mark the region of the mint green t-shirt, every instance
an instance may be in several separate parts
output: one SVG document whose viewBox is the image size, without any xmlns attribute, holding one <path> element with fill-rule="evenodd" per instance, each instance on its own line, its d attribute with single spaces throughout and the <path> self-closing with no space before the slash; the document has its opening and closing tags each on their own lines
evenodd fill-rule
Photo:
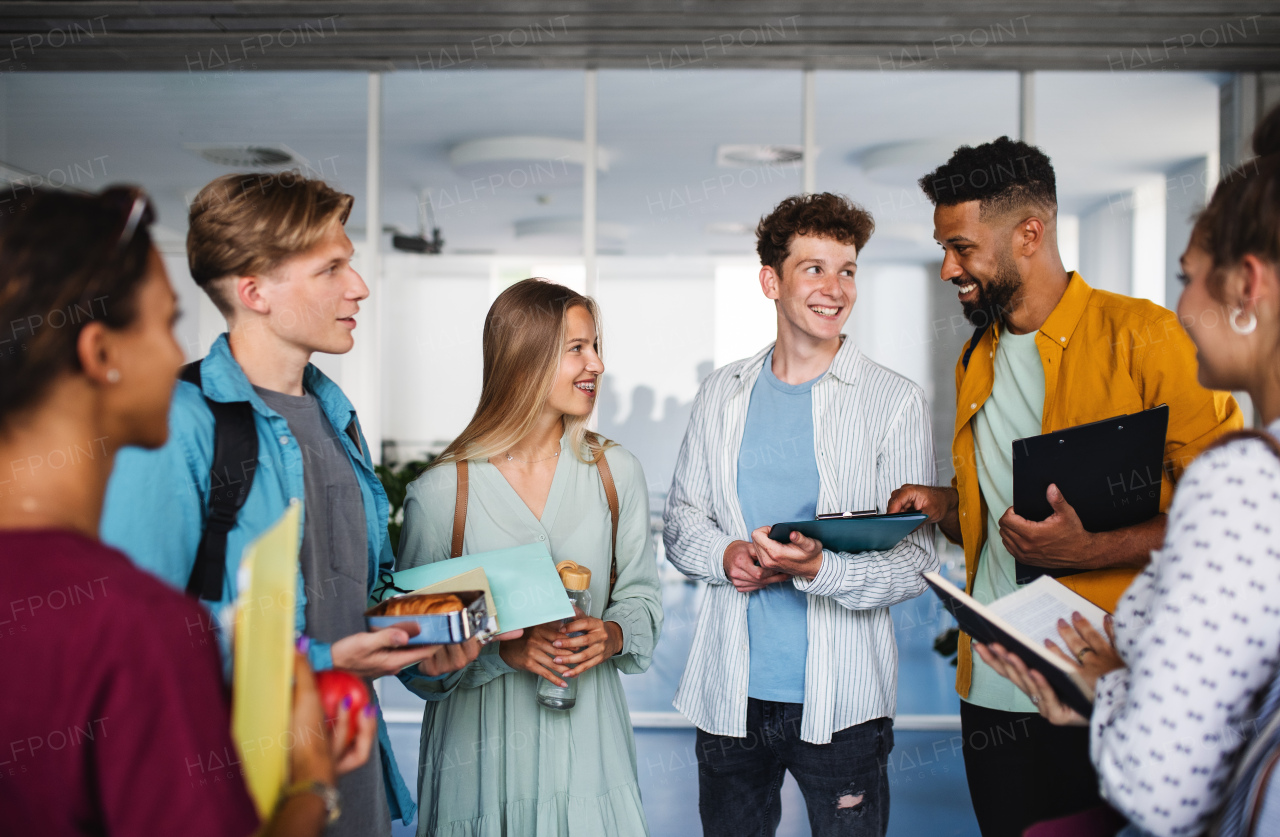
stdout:
<svg viewBox="0 0 1280 837">
<path fill-rule="evenodd" d="M 976 461 L 979 486 L 988 510 L 986 539 L 980 555 L 972 596 L 985 604 L 1017 590 L 1015 560 L 1006 549 L 1000 536 L 998 522 L 1013 501 L 1012 444 L 1014 440 L 1041 434 L 1045 389 L 1043 365 L 1035 342 L 1036 332 L 1018 335 L 1003 331 L 1000 335 L 994 359 L 994 380 L 991 394 L 973 420 Z M 1036 712 L 1036 707 L 1013 683 L 994 672 L 974 653 L 972 678 L 968 702 L 992 709 L 1021 712 Z"/>
</svg>

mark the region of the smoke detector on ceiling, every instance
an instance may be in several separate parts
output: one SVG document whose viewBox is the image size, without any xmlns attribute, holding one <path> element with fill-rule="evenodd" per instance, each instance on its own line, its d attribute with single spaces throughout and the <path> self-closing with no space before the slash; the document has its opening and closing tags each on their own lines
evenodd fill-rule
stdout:
<svg viewBox="0 0 1280 837">
<path fill-rule="evenodd" d="M 803 147 L 790 145 L 728 144 L 721 144 L 716 148 L 716 164 L 720 167 L 731 167 L 740 168 L 773 165 L 799 164 L 803 159 Z"/>
<path fill-rule="evenodd" d="M 542 169 L 530 168 L 536 184 L 569 174 L 570 166 L 579 176 L 586 159 L 586 144 L 580 140 L 538 136 L 502 136 L 480 138 L 462 142 L 452 147 L 449 152 L 450 164 L 459 172 L 472 173 L 491 170 L 509 170 L 522 164 L 542 164 Z M 612 151 L 597 145 L 596 163 L 598 172 L 608 172 L 612 159 Z M 512 185 L 518 188 L 529 181 L 529 174 L 517 178 L 512 171 Z"/>
<path fill-rule="evenodd" d="M 202 144 L 188 143 L 183 146 L 207 161 L 220 165 L 233 168 L 310 168 L 309 162 L 303 157 L 284 144 L 279 143 L 259 144 Z"/>
</svg>

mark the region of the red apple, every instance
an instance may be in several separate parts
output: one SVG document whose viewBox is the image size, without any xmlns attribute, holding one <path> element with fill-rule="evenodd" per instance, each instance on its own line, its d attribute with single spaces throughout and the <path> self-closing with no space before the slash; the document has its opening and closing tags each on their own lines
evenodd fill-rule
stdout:
<svg viewBox="0 0 1280 837">
<path fill-rule="evenodd" d="M 349 697 L 351 701 L 349 712 L 349 723 L 347 739 L 341 746 L 346 748 L 355 737 L 358 715 L 369 703 L 368 688 L 363 680 L 350 672 L 339 670 L 324 670 L 316 673 L 316 684 L 327 722 L 331 724 L 336 722 L 343 700 Z"/>
</svg>

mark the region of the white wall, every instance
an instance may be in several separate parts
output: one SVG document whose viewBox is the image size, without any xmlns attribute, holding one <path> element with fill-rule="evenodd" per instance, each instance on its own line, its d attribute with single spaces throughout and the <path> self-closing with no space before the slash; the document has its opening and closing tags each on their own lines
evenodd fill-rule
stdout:
<svg viewBox="0 0 1280 837">
<path fill-rule="evenodd" d="M 679 448 L 699 384 L 714 367 L 716 335 L 713 312 L 718 309 L 714 266 L 709 260 L 609 258 L 602 260 L 598 296 L 601 310 L 605 374 L 596 408 L 600 432 L 624 445 L 641 460 L 651 492 L 665 493 L 669 488 Z"/>
<path fill-rule="evenodd" d="M 664 401 L 692 402 L 699 384 L 697 366 L 714 363 L 714 328 L 708 328 L 716 302 L 715 283 L 707 264 L 695 265 L 693 270 L 679 265 L 645 271 L 645 265 L 614 264 L 602 271 L 598 294 L 601 311 L 604 356 L 609 399 L 614 401 L 609 414 L 600 416 L 603 421 L 620 422 L 636 416 L 632 397 L 638 386 L 652 390 L 653 408 L 644 418 L 661 419 Z M 607 406 L 602 401 L 599 408 L 604 413 Z"/>
<path fill-rule="evenodd" d="M 384 254 L 383 368 L 382 377 L 384 411 L 382 428 L 385 438 L 397 441 L 401 460 L 415 457 L 425 448 L 438 451 L 464 428 L 475 408 L 481 390 L 483 321 L 492 300 L 488 260 L 467 258 L 437 258 L 406 254 Z"/>
<path fill-rule="evenodd" d="M 714 363 L 717 368 L 735 360 L 752 356 L 776 339 L 777 329 L 776 304 L 764 296 L 759 281 L 760 263 L 755 259 L 723 260 L 714 269 L 715 284 L 714 329 L 715 338 Z"/>
<path fill-rule="evenodd" d="M 1213 169 L 1207 156 L 1190 161 L 1167 172 L 1166 189 L 1166 213 L 1165 268 L 1166 306 L 1174 309 L 1181 291 L 1181 286 L 1176 277 L 1180 270 L 1179 259 L 1188 242 L 1193 224 L 1194 215 L 1204 208 L 1213 185 Z"/>
<path fill-rule="evenodd" d="M 1150 300 L 1161 306 L 1166 305 L 1165 246 L 1166 224 L 1166 198 L 1165 179 L 1162 174 L 1149 178 L 1132 192 L 1132 239 L 1131 258 L 1132 296 Z"/>
<path fill-rule="evenodd" d="M 1080 270 L 1080 216 L 1072 214 L 1059 214 L 1057 221 L 1057 234 L 1059 254 L 1064 268 L 1069 271 Z"/>
<path fill-rule="evenodd" d="M 865 354 L 878 363 L 920 384 L 931 402 L 934 397 L 934 385 L 931 369 L 931 354 L 935 345 L 930 323 L 929 282 L 939 281 L 922 265 L 868 264 L 860 267 L 857 274 L 858 295 L 847 330 Z"/>
<path fill-rule="evenodd" d="M 1133 210 L 1131 195 L 1124 194 L 1108 197 L 1080 216 L 1080 271 L 1085 281 L 1092 287 L 1128 295 L 1132 292 Z"/>
</svg>

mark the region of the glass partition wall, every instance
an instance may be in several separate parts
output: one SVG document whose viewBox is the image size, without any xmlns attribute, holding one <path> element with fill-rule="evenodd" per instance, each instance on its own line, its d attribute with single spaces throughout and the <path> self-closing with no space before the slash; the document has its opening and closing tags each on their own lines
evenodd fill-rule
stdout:
<svg viewBox="0 0 1280 837">
<path fill-rule="evenodd" d="M 297 170 L 325 179 L 357 198 L 348 229 L 371 289 L 352 354 L 315 360 L 347 390 L 389 465 L 437 452 L 466 425 L 480 392 L 482 322 L 494 297 L 516 280 L 539 275 L 583 290 L 592 285 L 601 304 L 606 373 L 599 400 L 598 428 L 636 453 L 645 467 L 660 545 L 660 511 L 698 384 L 717 366 L 760 350 L 774 335 L 775 313 L 759 290 L 754 228 L 760 218 L 812 177 L 815 190 L 845 193 L 874 213 L 877 230 L 859 258 L 858 296 L 847 332 L 872 359 L 920 383 L 931 404 L 940 482 L 949 480 L 956 356 L 970 333 L 950 286 L 937 280 L 941 252 L 932 237 L 932 209 L 915 182 L 959 146 L 1023 131 L 1052 157 L 1057 171 L 1062 259 L 1095 286 L 1176 304 L 1176 258 L 1218 172 L 1218 75 L 1188 73 L 1040 73 L 1022 81 L 1016 72 L 889 72 L 665 69 L 594 71 L 594 100 L 583 70 L 440 70 L 429 64 L 416 72 L 387 73 L 371 85 L 368 73 L 12 73 L 0 78 L 0 158 L 12 198 L 30 181 L 93 190 L 115 182 L 140 183 L 154 196 L 160 213 L 157 238 L 186 314 L 177 330 L 189 357 L 200 357 L 222 328 L 221 318 L 189 279 L 184 254 L 187 204 L 205 182 L 228 172 Z M 890 833 L 974 833 L 959 755 L 948 744 L 957 723 L 952 669 L 931 647 L 946 618 L 924 597 L 893 608 L 900 653 L 898 747 L 891 762 L 894 802 Z M 690 729 L 670 705 L 695 624 L 699 591 L 664 562 L 666 629 L 650 672 L 625 679 L 636 729 L 642 782 L 653 834 L 684 834 L 696 817 L 696 769 Z M 392 680 L 381 685 L 399 761 L 412 776 L 422 704 Z M 595 113 L 595 259 L 585 259 L 583 241 L 587 116 Z M 781 834 L 807 834 L 803 803 L 789 783 Z M 1020 86 L 1030 81 L 1032 113 L 1020 110 Z M 811 90 L 812 135 L 804 133 L 805 90 Z M 379 195 L 376 227 L 368 222 L 368 195 Z"/>
<path fill-rule="evenodd" d="M 803 190 L 803 72 L 767 70 L 682 70 L 650 68 L 597 72 L 597 290 L 604 308 L 609 370 L 599 415 L 600 428 L 650 454 L 654 492 L 665 488 L 681 420 L 706 370 L 761 348 L 772 334 L 773 312 L 757 291 L 753 225 L 783 197 Z M 380 169 L 379 293 L 371 297 L 364 341 L 381 345 L 378 381 L 361 397 L 379 401 L 380 430 L 400 457 L 439 448 L 464 425 L 479 386 L 479 324 L 491 298 L 510 281 L 537 274 L 583 288 L 584 72 L 572 70 L 451 70 L 427 67 L 381 76 Z M 178 329 L 189 356 L 198 357 L 221 328 L 220 319 L 186 278 L 183 256 L 186 204 L 205 181 L 225 172 L 297 169 L 326 179 L 357 197 L 348 229 L 359 250 L 366 250 L 369 89 L 365 73 L 205 72 L 184 73 L 24 73 L 0 78 L 0 158 L 8 178 L 93 190 L 113 182 L 139 182 L 154 195 L 160 214 L 159 238 L 188 314 Z M 860 260 L 859 294 L 849 331 L 871 357 L 920 382 L 934 403 L 947 407 L 955 343 L 965 338 L 951 300 L 933 282 L 940 251 L 932 240 L 931 209 L 914 182 L 959 144 L 1019 133 L 1019 80 L 1016 72 L 816 72 L 814 188 L 845 193 L 874 213 L 878 227 Z M 1032 132 L 1058 168 L 1063 261 L 1098 287 L 1144 296 L 1171 307 L 1177 300 L 1172 278 L 1194 208 L 1202 203 L 1217 174 L 1217 75 L 1189 73 L 1041 73 L 1035 74 Z M 440 229 L 440 253 L 420 252 Z M 321 358 L 324 367 L 341 378 L 343 362 Z"/>
</svg>

